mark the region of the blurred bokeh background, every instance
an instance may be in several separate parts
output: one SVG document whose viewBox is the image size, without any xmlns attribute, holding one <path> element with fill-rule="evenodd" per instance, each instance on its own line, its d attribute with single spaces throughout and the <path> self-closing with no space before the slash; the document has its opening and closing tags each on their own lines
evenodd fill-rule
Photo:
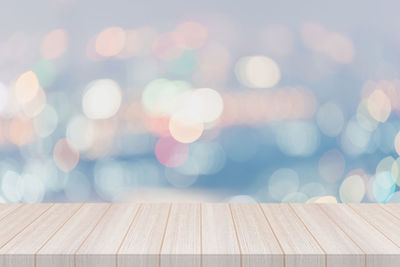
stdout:
<svg viewBox="0 0 400 267">
<path fill-rule="evenodd" d="M 395 202 L 400 200 L 400 194 L 397 190 L 400 183 L 400 77 L 400 28 L 399 3 L 395 1 L 227 1 L 144 1 L 62 0 L 26 1 L 2 1 L 0 9 L 0 202 L 85 201 L 221 201 L 244 202 Z"/>
</svg>

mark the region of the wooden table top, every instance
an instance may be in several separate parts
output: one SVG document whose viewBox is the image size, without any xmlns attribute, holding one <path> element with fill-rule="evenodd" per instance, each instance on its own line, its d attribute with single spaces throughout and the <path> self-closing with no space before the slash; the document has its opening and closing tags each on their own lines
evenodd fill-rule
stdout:
<svg viewBox="0 0 400 267">
<path fill-rule="evenodd" d="M 75 267 L 79 266 L 92 267 L 184 267 L 242 267 L 246 266 L 295 267 L 400 267 L 400 205 L 394 204 L 247 204 L 205 203 L 199 204 L 137 203 L 48 203 L 46 204 L 0 204 L 0 266 L 37 267 Z"/>
</svg>

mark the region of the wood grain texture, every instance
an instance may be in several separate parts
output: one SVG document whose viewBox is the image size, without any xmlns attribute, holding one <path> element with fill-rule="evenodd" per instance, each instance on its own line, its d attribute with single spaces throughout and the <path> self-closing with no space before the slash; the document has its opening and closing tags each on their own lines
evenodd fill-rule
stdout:
<svg viewBox="0 0 400 267">
<path fill-rule="evenodd" d="M 22 207 L 22 204 L 0 204 L 0 221 L 19 208 Z"/>
<path fill-rule="evenodd" d="M 98 204 L 92 203 L 90 204 L 84 204 L 72 218 L 54 235 L 52 237 L 36 254 L 36 267 L 47 267 L 51 266 L 64 267 L 76 267 L 75 257 L 76 253 L 84 242 L 94 230 L 111 206 L 110 204 Z"/>
<path fill-rule="evenodd" d="M 113 204 L 96 227 L 80 247 L 76 254 L 76 267 L 94 266 L 101 267 L 116 267 L 117 263 L 116 255 L 126 234 L 138 211 L 140 206 L 139 204 L 125 204 L 122 203 L 118 204 Z"/>
<path fill-rule="evenodd" d="M 164 267 L 174 267 L 178 266 L 193 267 L 201 267 L 201 236 L 200 232 L 201 222 L 201 209 L 200 204 L 174 204 L 171 209 L 168 224 L 165 230 L 165 234 L 160 253 L 160 265 Z"/>
<path fill-rule="evenodd" d="M 0 222 L 0 249 L 2 248 L 9 242 L 17 235 L 21 232 L 50 208 L 54 205 L 52 204 L 35 204 L 31 205 L 25 205 L 6 215 Z"/>
<path fill-rule="evenodd" d="M 354 267 L 365 267 L 365 254 L 354 241 L 350 238 L 328 217 L 318 205 L 314 204 L 310 204 L 306 205 L 302 204 L 290 204 L 293 209 L 298 216 L 323 249 L 327 256 L 326 261 L 327 259 L 326 265 L 329 267 L 333 266 Z"/>
<path fill-rule="evenodd" d="M 397 216 L 400 215 L 399 206 L 391 204 L 387 204 L 384 206 L 380 205 L 362 204 L 349 204 L 349 208 L 350 207 L 365 220 L 372 225 L 379 231 L 384 235 L 391 241 L 398 246 L 400 246 L 400 231 L 397 230 L 400 229 L 400 217 Z"/>
<path fill-rule="evenodd" d="M 229 206 L 228 204 L 202 204 L 202 266 L 207 267 L 219 266 L 224 267 L 240 267 L 241 262 L 240 259 L 240 249 L 236 233 Z"/>
<path fill-rule="evenodd" d="M 159 267 L 160 255 L 160 250 L 163 240 L 165 231 L 168 221 L 169 213 L 171 208 L 171 204 L 143 204 L 135 220 L 134 224 L 132 224 L 118 252 L 118 267 L 129 267 L 133 266 L 142 267 Z"/>
<path fill-rule="evenodd" d="M 265 218 L 261 209 L 257 204 L 237 204 L 235 205 L 230 205 L 232 214 L 236 229 L 238 238 L 241 248 L 242 266 L 284 266 L 284 255 L 279 243 Z"/>
<path fill-rule="evenodd" d="M 382 266 L 391 267 L 398 267 L 400 260 L 400 249 L 374 227 L 353 211 L 349 206 L 327 204 L 325 205 L 320 205 L 324 212 L 329 217 L 355 242 L 366 255 L 366 265 L 372 267 L 378 267 Z"/>
<path fill-rule="evenodd" d="M 325 253 L 302 222 L 287 204 L 261 204 L 262 208 L 272 227 L 281 245 L 285 255 L 285 267 L 292 267 L 307 266 L 310 267 L 325 267 Z"/>
<path fill-rule="evenodd" d="M 33 267 L 35 266 L 35 253 L 51 238 L 53 234 L 57 232 L 63 225 L 79 208 L 82 204 L 55 204 L 50 207 L 44 215 L 39 217 L 31 223 L 0 249 L 1 256 L 3 266 L 10 266 Z M 42 210 L 41 206 L 39 210 Z"/>
<path fill-rule="evenodd" d="M 115 203 L 50 204 L 0 204 L 0 267 L 131 267 L 249 267 L 366 267 L 400 267 L 400 205 L 394 204 L 262 204 L 213 204 L 209 203 L 197 204 Z"/>
</svg>

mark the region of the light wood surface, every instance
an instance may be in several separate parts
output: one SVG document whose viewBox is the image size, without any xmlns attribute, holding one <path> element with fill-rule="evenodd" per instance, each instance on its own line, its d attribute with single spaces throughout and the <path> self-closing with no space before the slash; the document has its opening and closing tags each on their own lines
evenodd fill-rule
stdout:
<svg viewBox="0 0 400 267">
<path fill-rule="evenodd" d="M 229 204 L 202 204 L 202 220 L 201 224 L 202 228 L 202 259 L 203 267 L 211 267 L 215 266 L 228 267 L 241 267 L 241 262 L 240 254 L 241 250 L 237 237 L 233 220 L 231 214 Z"/>
<path fill-rule="evenodd" d="M 163 241 L 161 245 L 160 254 L 160 265 L 168 267 L 186 266 L 201 267 L 201 258 L 200 256 L 202 251 L 201 244 L 201 222 L 202 216 L 200 204 L 174 204 L 171 208 L 167 227 L 166 227 Z"/>
<path fill-rule="evenodd" d="M 220 204 L 116 203 L 50 204 L 0 204 L 0 267 L 16 266 L 21 267 L 166 267 L 307 267 L 400 267 L 400 205 L 394 204 Z"/>
<path fill-rule="evenodd" d="M 289 205 L 285 204 L 278 204 L 274 205 L 262 204 L 262 208 L 265 215 L 267 217 L 279 240 L 285 255 L 285 266 L 288 267 L 302 266 L 317 267 L 323 267 L 325 264 L 325 259 L 324 252 L 320 245 L 310 233 L 301 220 L 295 214 Z"/>
</svg>

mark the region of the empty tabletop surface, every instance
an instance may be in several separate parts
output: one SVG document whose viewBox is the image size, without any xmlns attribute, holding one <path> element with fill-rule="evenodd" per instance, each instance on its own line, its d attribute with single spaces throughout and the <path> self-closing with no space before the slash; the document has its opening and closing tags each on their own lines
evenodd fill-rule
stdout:
<svg viewBox="0 0 400 267">
<path fill-rule="evenodd" d="M 195 203 L 191 204 L 175 203 L 42 203 L 40 204 L 0 204 L 0 266 L 37 267 L 116 267 L 120 266 L 151 267 L 242 267 L 246 266 L 295 267 L 400 267 L 400 205 L 396 204 L 265 204 Z"/>
</svg>

